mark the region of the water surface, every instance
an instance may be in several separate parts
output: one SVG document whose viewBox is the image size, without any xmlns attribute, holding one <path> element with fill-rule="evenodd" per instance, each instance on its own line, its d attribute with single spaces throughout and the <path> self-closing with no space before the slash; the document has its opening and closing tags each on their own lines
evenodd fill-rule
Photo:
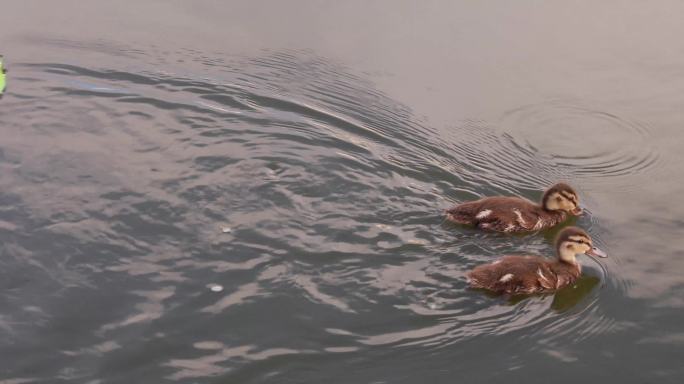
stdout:
<svg viewBox="0 0 684 384">
<path fill-rule="evenodd" d="M 173 382 L 306 383 L 525 382 L 593 380 L 676 383 L 682 380 L 684 261 L 680 237 L 684 209 L 677 199 L 684 192 L 679 169 L 684 81 L 680 75 L 684 54 L 667 43 L 682 33 L 679 3 L 614 7 L 592 4 L 418 4 L 387 2 L 326 5 L 304 2 L 264 4 L 204 2 L 190 8 L 185 2 L 143 2 L 135 7 L 109 3 L 63 2 L 57 10 L 9 1 L 0 17 L 0 51 L 9 63 L 8 89 L 0 108 L 0 383 L 86 383 Z M 553 230 L 527 237 L 485 233 L 443 223 L 442 210 L 460 201 L 496 194 L 514 194 L 537 200 L 546 185 L 565 179 L 577 188 L 589 214 L 576 220 L 610 255 L 603 268 L 583 258 L 585 276 L 574 286 L 554 294 L 512 300 L 466 289 L 467 270 L 507 253 L 553 254 Z"/>
</svg>

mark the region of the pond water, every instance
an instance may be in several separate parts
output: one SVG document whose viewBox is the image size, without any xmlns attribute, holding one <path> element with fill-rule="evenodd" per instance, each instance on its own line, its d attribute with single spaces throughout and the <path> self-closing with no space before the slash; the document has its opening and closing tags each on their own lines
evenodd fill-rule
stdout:
<svg viewBox="0 0 684 384">
<path fill-rule="evenodd" d="M 0 101 L 0 383 L 410 383 L 575 382 L 584 379 L 629 383 L 681 383 L 684 378 L 684 281 L 682 144 L 684 140 L 684 51 L 675 43 L 684 32 L 681 3 L 511 2 L 301 2 L 142 1 L 134 3 L 66 1 L 40 4 L 9 0 L 0 9 L 0 50 L 9 68 L 6 93 Z M 559 179 L 575 185 L 589 213 L 576 220 L 610 256 L 601 266 L 583 257 L 584 275 L 576 285 L 555 294 L 512 300 L 466 289 L 466 271 L 505 254 L 553 254 L 553 230 L 525 237 L 486 233 L 444 223 L 443 210 L 458 202 L 490 195 L 520 195 L 537 201 L 543 189 Z"/>
</svg>

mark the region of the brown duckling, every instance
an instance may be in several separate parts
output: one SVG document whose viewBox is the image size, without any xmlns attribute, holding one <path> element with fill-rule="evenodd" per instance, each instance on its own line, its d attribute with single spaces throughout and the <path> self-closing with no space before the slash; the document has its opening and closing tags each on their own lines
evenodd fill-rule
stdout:
<svg viewBox="0 0 684 384">
<path fill-rule="evenodd" d="M 574 283 L 581 274 L 581 267 L 576 258 L 576 254 L 584 254 L 603 258 L 608 257 L 604 252 L 593 246 L 590 236 L 584 231 L 576 227 L 569 227 L 562 230 L 558 235 L 555 242 L 558 256 L 558 260 L 552 261 L 540 256 L 505 256 L 495 262 L 477 267 L 468 273 L 468 282 L 472 288 L 481 288 L 501 293 L 518 294 L 528 294 L 554 291 Z"/>
<path fill-rule="evenodd" d="M 446 211 L 446 217 L 449 221 L 460 224 L 473 225 L 478 228 L 502 232 L 512 232 L 535 231 L 552 227 L 564 221 L 568 213 L 577 216 L 581 214 L 582 210 L 579 205 L 579 198 L 574 189 L 565 183 L 557 183 L 545 191 L 541 200 L 541 204 L 536 204 L 526 199 L 518 197 L 489 197 L 460 204 Z"/>
</svg>

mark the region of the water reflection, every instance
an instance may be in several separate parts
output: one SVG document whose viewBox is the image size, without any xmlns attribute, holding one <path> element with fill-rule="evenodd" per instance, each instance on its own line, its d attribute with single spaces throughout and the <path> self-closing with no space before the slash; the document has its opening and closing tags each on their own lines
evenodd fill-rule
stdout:
<svg viewBox="0 0 684 384">
<path fill-rule="evenodd" d="M 526 295 L 516 295 L 510 296 L 507 300 L 508 305 L 516 305 L 522 301 L 534 297 L 553 297 L 550 308 L 559 312 L 564 312 L 574 307 L 589 295 L 589 293 L 601 282 L 600 278 L 593 276 L 580 276 L 574 284 L 563 288 L 552 294 Z M 489 293 L 489 296 L 493 298 L 503 296 Z"/>
<path fill-rule="evenodd" d="M 574 307 L 582 300 L 589 295 L 589 294 L 600 282 L 600 278 L 593 276 L 581 276 L 573 285 L 564 288 L 555 293 L 551 304 L 551 308 L 559 312 L 564 312 Z"/>
</svg>

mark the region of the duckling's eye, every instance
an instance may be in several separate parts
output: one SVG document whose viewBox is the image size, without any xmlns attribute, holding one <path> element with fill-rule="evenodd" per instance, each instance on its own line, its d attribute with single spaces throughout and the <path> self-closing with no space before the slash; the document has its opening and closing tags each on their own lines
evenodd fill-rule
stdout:
<svg viewBox="0 0 684 384">
<path fill-rule="evenodd" d="M 560 197 L 556 197 L 556 201 L 559 202 L 561 202 L 562 199 Z"/>
</svg>

